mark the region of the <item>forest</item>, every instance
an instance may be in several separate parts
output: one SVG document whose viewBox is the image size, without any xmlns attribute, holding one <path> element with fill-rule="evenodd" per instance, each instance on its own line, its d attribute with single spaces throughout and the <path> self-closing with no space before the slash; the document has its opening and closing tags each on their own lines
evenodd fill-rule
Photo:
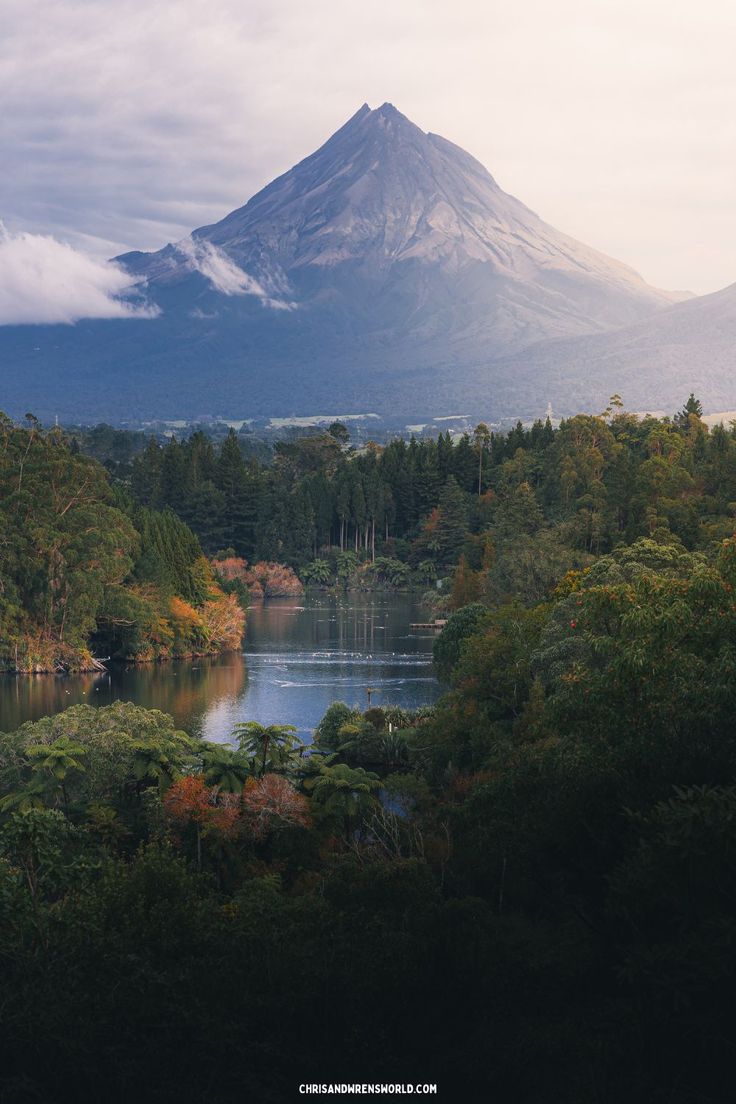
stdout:
<svg viewBox="0 0 736 1104">
<path fill-rule="evenodd" d="M 410 712 L 333 702 L 306 748 L 287 725 L 238 724 L 228 745 L 211 744 L 176 729 L 171 717 L 133 705 L 77 706 L 0 736 L 0 1095 L 5 1101 L 97 1101 L 177 1101 L 296 1100 L 300 1083 L 334 1081 L 437 1082 L 440 1099 L 528 1104 L 725 1104 L 733 1098 L 734 982 L 736 978 L 736 436 L 733 427 L 708 429 L 693 395 L 672 419 L 635 418 L 615 398 L 603 414 L 462 439 L 396 443 L 352 452 L 340 430 L 280 446 L 268 464 L 244 459 L 233 433 L 215 453 L 201 437 L 145 447 L 106 470 L 53 431 L 4 424 L 3 573 L 3 628 L 65 615 L 49 565 L 56 546 L 80 548 L 88 594 L 73 607 L 75 625 L 99 616 L 100 595 L 176 594 L 194 606 L 213 584 L 214 562 L 275 560 L 328 587 L 394 560 L 423 585 L 450 614 L 433 652 L 446 692 L 435 707 Z M 205 550 L 200 596 L 178 578 L 164 583 L 148 529 L 164 518 Z M 106 519 L 103 547 L 91 558 L 84 509 Z M 44 583 L 30 584 L 7 548 L 15 546 Z M 26 535 L 28 515 L 50 534 Z M 65 512 L 70 484 L 80 496 Z"/>
<path fill-rule="evenodd" d="M 0 669 L 20 672 L 88 670 L 100 666 L 96 655 L 141 660 L 188 656 L 238 647 L 243 636 L 245 615 L 237 594 L 224 590 L 193 532 L 169 509 L 157 510 L 136 505 L 123 483 L 113 484 L 103 465 L 85 455 L 58 429 L 45 430 L 30 416 L 22 427 L 0 414 Z"/>
<path fill-rule="evenodd" d="M 231 430 L 217 450 L 203 432 L 161 443 L 152 438 L 123 464 L 101 455 L 138 507 L 174 511 L 194 532 L 209 557 L 225 550 L 247 562 L 275 561 L 293 568 L 311 585 L 409 585 L 442 590 L 457 582 L 454 606 L 477 593 L 491 603 L 514 599 L 527 603 L 544 600 L 566 571 L 585 569 L 599 556 L 640 537 L 675 540 L 689 550 L 713 550 L 715 542 L 733 533 L 736 442 L 733 427 L 706 427 L 699 401 L 692 395 L 674 418 L 638 417 L 626 412 L 618 395 L 600 416 L 578 415 L 553 428 L 548 419 L 498 436 L 479 423 L 472 436 L 395 440 L 384 446 L 351 447 L 346 426 L 334 422 L 329 431 L 279 442 L 267 461 L 243 454 L 253 448 Z"/>
</svg>

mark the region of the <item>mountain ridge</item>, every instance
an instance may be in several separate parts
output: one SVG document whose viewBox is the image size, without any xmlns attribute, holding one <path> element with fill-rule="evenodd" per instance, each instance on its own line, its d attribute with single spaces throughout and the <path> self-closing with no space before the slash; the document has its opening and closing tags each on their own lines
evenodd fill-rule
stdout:
<svg viewBox="0 0 736 1104">
<path fill-rule="evenodd" d="M 580 409 L 597 410 L 605 408 L 607 398 L 614 390 L 621 394 L 629 409 L 646 410 L 671 409 L 694 389 L 708 410 L 732 409 L 736 395 L 736 282 L 723 289 L 676 304 L 635 324 L 605 333 L 541 344 L 496 364 L 499 375 L 513 374 L 518 395 L 522 391 L 528 394 L 538 381 L 543 381 L 546 395 L 559 414 L 573 414 Z"/>
<path fill-rule="evenodd" d="M 541 346 L 621 329 L 670 308 L 679 295 L 649 287 L 633 269 L 554 229 L 502 188 L 480 162 L 445 138 L 425 133 L 388 102 L 373 110 L 365 103 L 322 146 L 226 216 L 157 251 L 126 253 L 116 260 L 146 284 L 146 294 L 159 311 L 157 319 L 77 323 L 76 327 L 8 327 L 0 336 L 0 353 L 13 361 L 25 388 L 23 402 L 69 415 L 101 416 L 130 403 L 138 416 L 189 417 L 209 409 L 290 415 L 308 412 L 329 402 L 356 408 L 445 412 L 448 404 L 477 402 L 486 410 L 505 396 L 498 414 L 515 413 L 514 383 L 520 356 L 532 362 Z M 89 394 L 89 381 L 96 374 L 104 384 L 105 398 Z"/>
</svg>

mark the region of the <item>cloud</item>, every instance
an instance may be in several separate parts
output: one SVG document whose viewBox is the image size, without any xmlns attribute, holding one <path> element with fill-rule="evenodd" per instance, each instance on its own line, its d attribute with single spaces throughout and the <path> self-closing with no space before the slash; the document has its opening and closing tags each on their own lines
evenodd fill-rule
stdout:
<svg viewBox="0 0 736 1104">
<path fill-rule="evenodd" d="M 187 258 L 190 269 L 198 272 L 210 281 L 216 290 L 226 295 L 251 295 L 260 299 L 263 305 L 275 309 L 288 310 L 293 309 L 294 304 L 275 297 L 259 281 L 239 267 L 225 252 L 208 241 L 189 236 L 176 243 L 176 249 Z"/>
<path fill-rule="evenodd" d="M 26 233 L 10 234 L 0 221 L 0 325 L 36 323 L 73 323 L 84 318 L 150 318 L 159 313 L 157 309 L 141 300 L 136 280 L 114 263 L 97 260 L 49 236 Z M 126 296 L 134 296 L 131 302 Z"/>
<path fill-rule="evenodd" d="M 424 129 L 445 135 L 482 161 L 505 188 L 562 230 L 633 265 L 655 284 L 705 291 L 733 282 L 736 251 L 735 66 L 736 6 L 729 0 L 651 0 L 492 0 L 404 0 L 310 0 L 95 0 L 2 0 L 0 47 L 0 209 L 12 226 L 58 237 L 104 258 L 133 249 L 154 250 L 222 217 L 319 145 L 363 103 L 392 102 Z"/>
</svg>

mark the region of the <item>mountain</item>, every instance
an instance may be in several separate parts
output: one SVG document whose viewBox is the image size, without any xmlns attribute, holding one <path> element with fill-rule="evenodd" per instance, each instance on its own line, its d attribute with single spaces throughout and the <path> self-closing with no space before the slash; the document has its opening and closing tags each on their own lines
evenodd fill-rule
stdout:
<svg viewBox="0 0 736 1104">
<path fill-rule="evenodd" d="M 499 389 L 493 393 L 501 408 L 514 404 L 519 415 L 531 415 L 539 411 L 539 394 L 561 415 L 605 409 L 608 397 L 615 391 L 622 396 L 628 408 L 641 411 L 672 411 L 681 405 L 693 389 L 707 410 L 732 410 L 736 403 L 736 283 L 720 291 L 679 303 L 643 321 L 609 333 L 545 343 L 496 363 L 493 370 Z M 465 395 L 469 397 L 484 383 L 483 374 L 476 369 L 465 376 Z"/>
<path fill-rule="evenodd" d="M 462 399 L 494 414 L 513 413 L 519 408 L 506 364 L 539 344 L 626 327 L 671 306 L 677 297 L 648 286 L 633 270 L 558 232 L 500 187 L 480 163 L 446 139 L 422 131 L 388 103 L 373 111 L 366 104 L 324 145 L 224 219 L 154 253 L 130 253 L 116 259 L 145 283 L 145 295 L 160 310 L 157 318 L 79 322 L 74 326 L 14 326 L 0 330 L 0 356 L 7 367 L 0 392 L 0 406 L 69 418 L 192 417 L 202 414 L 310 414 L 322 409 L 441 414 Z"/>
</svg>

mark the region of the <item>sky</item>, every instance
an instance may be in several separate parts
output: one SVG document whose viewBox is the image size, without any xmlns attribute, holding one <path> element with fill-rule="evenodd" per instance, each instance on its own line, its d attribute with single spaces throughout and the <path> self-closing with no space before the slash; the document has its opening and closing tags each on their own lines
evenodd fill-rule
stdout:
<svg viewBox="0 0 736 1104">
<path fill-rule="evenodd" d="M 22 320 L 40 280 L 47 290 L 47 322 L 74 316 L 75 292 L 65 277 L 69 270 L 116 308 L 121 276 L 105 259 L 131 249 L 153 250 L 223 216 L 325 141 L 364 101 L 375 107 L 389 100 L 418 125 L 448 138 L 478 157 L 501 185 L 557 228 L 633 266 L 655 286 L 706 293 L 736 281 L 736 6 L 729 0 L 458 0 L 88 0 L 0 0 L 0 220 L 0 322 Z"/>
</svg>

